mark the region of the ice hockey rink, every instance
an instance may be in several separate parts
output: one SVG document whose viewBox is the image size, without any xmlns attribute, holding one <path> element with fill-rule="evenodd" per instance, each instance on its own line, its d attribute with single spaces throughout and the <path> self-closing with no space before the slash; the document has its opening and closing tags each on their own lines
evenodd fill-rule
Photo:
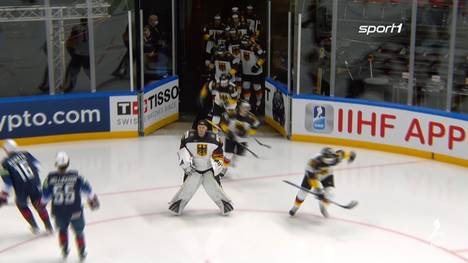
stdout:
<svg viewBox="0 0 468 263">
<path fill-rule="evenodd" d="M 289 217 L 288 211 L 292 205 L 297 190 L 281 181 L 286 179 L 300 184 L 306 160 L 325 145 L 289 141 L 269 133 L 262 134 L 257 138 L 272 146 L 272 150 L 262 147 L 252 141 L 249 145 L 262 159 L 255 159 L 250 156 L 240 159 L 238 164 L 222 182 L 225 192 L 232 198 L 235 209 L 229 217 L 220 215 L 215 204 L 209 199 L 203 189 L 199 189 L 182 216 L 172 216 L 168 210 L 168 203 L 182 182 L 182 170 L 177 166 L 177 153 L 182 129 L 164 129 L 154 135 L 143 138 L 47 144 L 26 147 L 42 162 L 44 179 L 46 171 L 53 169 L 54 155 L 59 151 L 67 151 L 71 159 L 71 168 L 76 168 L 90 181 L 101 202 L 101 209 L 93 212 L 85 208 L 88 262 L 195 262 L 206 263 L 229 262 L 393 262 L 432 262 L 437 263 L 468 262 L 468 169 L 429 160 L 356 148 L 357 158 L 353 164 L 342 163 L 335 169 L 336 201 L 359 200 L 359 205 L 351 211 L 334 206 L 329 207 L 331 218 L 326 219 L 321 216 L 315 199 L 310 195 L 295 217 Z M 1 208 L 0 262 L 62 262 L 56 236 L 32 235 L 16 208 L 12 205 Z M 74 245 L 66 262 L 79 261 Z"/>
</svg>

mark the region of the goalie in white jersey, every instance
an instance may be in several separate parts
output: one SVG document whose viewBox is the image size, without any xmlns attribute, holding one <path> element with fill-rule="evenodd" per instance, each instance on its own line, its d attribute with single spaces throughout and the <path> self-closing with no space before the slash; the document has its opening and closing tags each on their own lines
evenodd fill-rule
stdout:
<svg viewBox="0 0 468 263">
<path fill-rule="evenodd" d="M 208 130 L 208 124 L 206 120 L 200 120 L 197 126 L 197 130 L 191 130 L 186 132 L 182 138 L 180 148 L 178 152 L 179 166 L 185 171 L 184 182 L 180 189 L 170 202 L 169 210 L 178 215 L 181 214 L 187 204 L 202 184 L 208 195 L 217 205 L 223 215 L 229 214 L 233 209 L 232 202 L 222 189 L 219 177 L 224 167 L 223 160 L 223 145 L 218 136 Z"/>
</svg>

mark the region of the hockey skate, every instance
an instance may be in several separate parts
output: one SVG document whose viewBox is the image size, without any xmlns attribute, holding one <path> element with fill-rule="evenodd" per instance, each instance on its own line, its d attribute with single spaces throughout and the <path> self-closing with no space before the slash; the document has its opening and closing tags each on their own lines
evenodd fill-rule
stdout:
<svg viewBox="0 0 468 263">
<path fill-rule="evenodd" d="M 226 216 L 230 214 L 234 209 L 231 203 L 227 201 L 221 200 L 223 204 L 223 208 L 222 215 L 225 215 Z"/>
<path fill-rule="evenodd" d="M 319 201 L 319 206 L 321 214 L 326 218 L 329 218 L 329 214 L 327 209 L 328 203 L 327 203 L 323 201 Z"/>
<path fill-rule="evenodd" d="M 86 248 L 82 248 L 79 252 L 79 257 L 80 261 L 84 261 L 86 259 L 87 253 L 85 249 Z"/>
<path fill-rule="evenodd" d="M 70 251 L 69 252 L 68 246 L 62 246 L 61 251 L 63 260 L 64 258 L 65 260 L 68 256 Z"/>
<path fill-rule="evenodd" d="M 30 232 L 31 230 L 32 234 L 36 235 L 40 233 L 40 231 L 39 227 L 35 226 L 31 226 L 33 227 L 30 227 Z"/>
<path fill-rule="evenodd" d="M 47 235 L 52 235 L 54 232 L 54 230 L 50 222 L 46 222 L 45 225 Z"/>
</svg>

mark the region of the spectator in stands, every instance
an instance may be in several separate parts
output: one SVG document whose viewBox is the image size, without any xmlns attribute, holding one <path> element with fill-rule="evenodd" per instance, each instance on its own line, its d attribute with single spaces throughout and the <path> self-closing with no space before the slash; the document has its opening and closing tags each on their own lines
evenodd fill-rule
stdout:
<svg viewBox="0 0 468 263">
<path fill-rule="evenodd" d="M 67 67 L 65 79 L 63 88 L 63 92 L 68 92 L 72 91 L 75 87 L 77 79 L 82 67 L 87 76 L 90 77 L 90 66 L 89 47 L 89 43 L 88 28 L 87 19 L 83 18 L 84 19 L 80 19 L 80 24 L 73 27 L 70 35 L 66 42 L 66 47 L 71 57 L 71 59 Z"/>
<path fill-rule="evenodd" d="M 122 38 L 123 42 L 126 47 L 126 52 L 124 56 L 122 58 L 117 68 L 113 71 L 112 75 L 116 77 L 122 78 L 123 77 L 128 73 L 129 69 L 129 53 L 130 55 L 129 46 L 129 31 L 128 24 L 125 31 L 122 35 Z"/>
<path fill-rule="evenodd" d="M 156 52 L 159 52 L 161 48 L 163 48 L 165 45 L 163 38 L 163 34 L 160 27 L 159 20 L 158 16 L 153 14 L 149 16 L 148 20 L 148 24 L 147 26 L 150 31 L 151 37 L 151 42 Z"/>
</svg>

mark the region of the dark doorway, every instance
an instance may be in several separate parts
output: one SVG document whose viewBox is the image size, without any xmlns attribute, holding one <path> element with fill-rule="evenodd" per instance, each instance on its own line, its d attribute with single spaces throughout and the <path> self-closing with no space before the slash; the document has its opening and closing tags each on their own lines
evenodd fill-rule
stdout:
<svg viewBox="0 0 468 263">
<path fill-rule="evenodd" d="M 178 19 L 177 32 L 178 36 L 177 47 L 177 62 L 178 74 L 180 78 L 181 98 L 180 111 L 184 114 L 191 114 L 195 113 L 199 110 L 198 99 L 199 92 L 204 80 L 202 76 L 203 64 L 203 54 L 204 46 L 202 38 L 202 30 L 205 25 L 212 21 L 215 14 L 220 14 L 225 22 L 231 13 L 231 8 L 235 6 L 243 11 L 249 3 L 253 5 L 256 13 L 262 21 L 264 28 L 266 28 L 267 0 L 254 0 L 250 1 L 240 0 L 185 0 L 183 1 L 178 1 L 177 14 Z M 263 39 L 266 39 L 266 31 L 264 30 Z"/>
</svg>

